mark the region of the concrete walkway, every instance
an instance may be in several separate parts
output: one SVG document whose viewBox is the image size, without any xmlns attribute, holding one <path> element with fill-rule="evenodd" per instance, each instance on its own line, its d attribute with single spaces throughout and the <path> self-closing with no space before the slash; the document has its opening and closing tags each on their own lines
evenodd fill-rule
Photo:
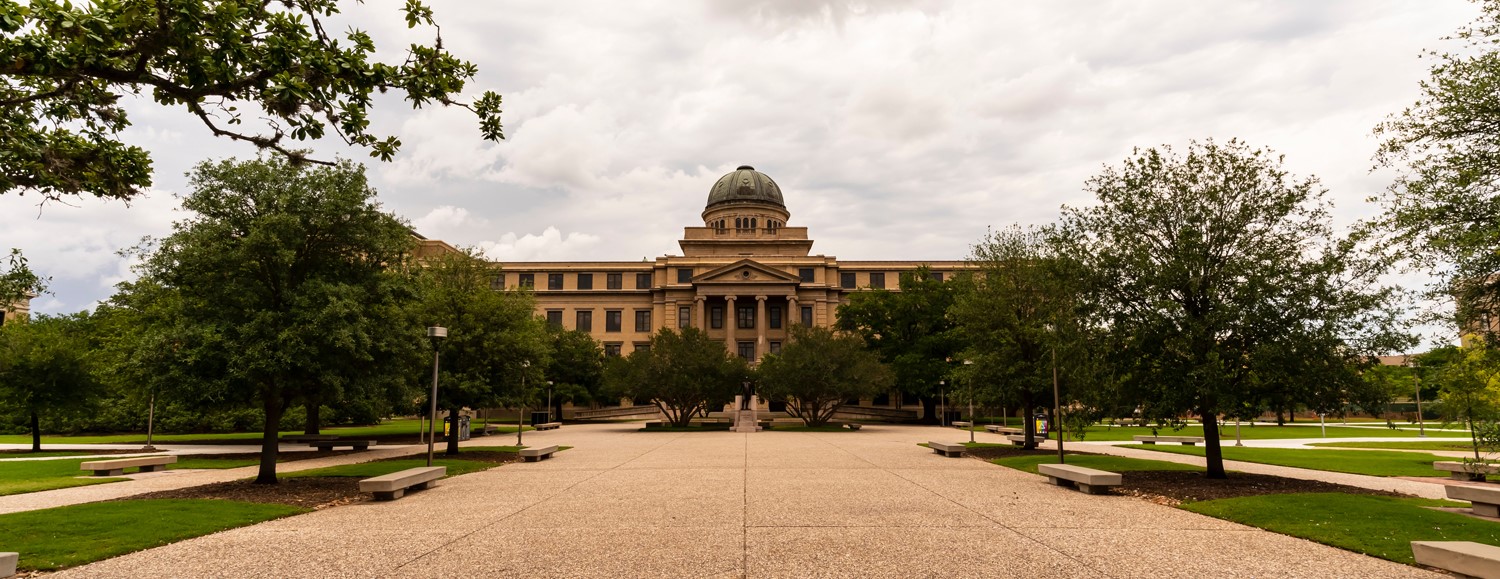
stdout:
<svg viewBox="0 0 1500 579">
<path fill-rule="evenodd" d="M 951 428 L 871 425 L 859 432 L 639 433 L 633 425 L 590 425 L 525 435 L 527 443 L 575 445 L 545 462 L 516 464 L 447 479 L 438 486 L 393 502 L 364 502 L 222 532 L 65 571 L 59 577 L 182 576 L 257 577 L 484 576 L 571 577 L 903 577 L 962 576 L 1053 577 L 1442 577 L 1424 571 L 1123 496 L 1091 496 L 1046 484 L 1044 478 L 970 459 L 947 459 L 915 445 L 932 439 L 958 441 Z"/>
</svg>

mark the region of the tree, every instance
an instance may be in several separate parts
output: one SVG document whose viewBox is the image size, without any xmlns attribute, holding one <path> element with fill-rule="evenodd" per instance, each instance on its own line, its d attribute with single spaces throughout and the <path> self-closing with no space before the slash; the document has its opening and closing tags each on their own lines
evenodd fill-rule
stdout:
<svg viewBox="0 0 1500 579">
<path fill-rule="evenodd" d="M 1138 150 L 1119 167 L 1109 167 L 1086 183 L 1100 203 L 1093 207 L 1064 209 L 1061 238 L 1073 244 L 1067 254 L 1077 256 L 1095 279 L 1092 290 L 1117 345 L 1107 350 L 1124 386 L 1142 401 L 1147 418 L 1174 418 L 1189 411 L 1203 420 L 1209 478 L 1225 478 L 1217 427 L 1219 414 L 1232 414 L 1262 398 L 1252 377 L 1256 369 L 1275 364 L 1312 368 L 1342 366 L 1345 352 L 1362 353 L 1401 345 L 1390 303 L 1393 292 L 1376 284 L 1382 265 L 1360 249 L 1358 238 L 1337 238 L 1330 228 L 1327 202 L 1315 179 L 1295 179 L 1282 169 L 1279 155 L 1232 140 L 1227 143 L 1192 142 L 1184 156 L 1167 147 Z M 1269 346 L 1279 344 L 1280 359 L 1261 357 Z"/>
<path fill-rule="evenodd" d="M 956 286 L 951 280 L 936 280 L 930 274 L 930 269 L 925 266 L 900 275 L 899 291 L 877 289 L 852 293 L 839 309 L 836 329 L 860 336 L 894 372 L 898 391 L 918 396 L 924 406 L 923 421 L 937 421 L 935 410 L 939 395 L 939 382 L 948 379 L 951 361 L 962 348 L 962 343 L 948 312 L 957 297 Z"/>
<path fill-rule="evenodd" d="M 1360 373 L 1361 379 L 1357 386 L 1350 394 L 1350 402 L 1372 416 L 1379 417 L 1386 417 L 1390 403 L 1399 397 L 1411 395 L 1415 388 L 1415 376 L 1412 368 L 1401 366 L 1392 366 L 1372 363 Z M 1394 425 L 1387 417 L 1387 424 L 1394 429 Z"/>
<path fill-rule="evenodd" d="M 1481 452 L 1481 434 L 1489 427 L 1485 424 L 1500 418 L 1500 351 L 1496 351 L 1484 340 L 1476 336 L 1470 339 L 1468 344 L 1461 349 L 1463 357 L 1444 367 L 1438 374 L 1440 412 L 1446 421 L 1462 423 L 1470 431 L 1475 462 L 1484 462 Z"/>
<path fill-rule="evenodd" d="M 41 451 L 41 417 L 45 414 L 64 414 L 81 412 L 99 392 L 99 383 L 94 374 L 86 337 L 86 314 L 70 316 L 38 316 L 27 322 L 0 326 L 0 401 L 6 409 L 23 413 L 32 435 L 32 451 Z"/>
<path fill-rule="evenodd" d="M 1479 1 L 1483 14 L 1448 39 L 1463 45 L 1452 52 L 1427 51 L 1433 62 L 1416 102 L 1376 127 L 1376 134 L 1383 139 L 1376 157 L 1378 164 L 1399 170 L 1397 178 L 1381 197 L 1386 214 L 1375 223 L 1411 263 L 1432 272 L 1439 279 L 1429 287 L 1429 297 L 1442 304 L 1457 298 L 1456 323 L 1465 331 L 1488 336 L 1500 328 L 1500 236 L 1500 132 L 1495 129 L 1500 120 L 1500 92 L 1494 89 L 1500 78 L 1500 1 Z"/>
<path fill-rule="evenodd" d="M 647 399 L 654 403 L 673 426 L 686 427 L 694 417 L 703 415 L 732 401 L 742 382 L 750 378 L 749 369 L 744 360 L 727 352 L 721 342 L 711 339 L 699 328 L 687 327 L 678 332 L 666 327 L 653 335 L 648 349 L 634 351 L 626 357 L 613 359 L 606 367 L 605 378 L 607 386 L 620 395 L 640 400 Z"/>
<path fill-rule="evenodd" d="M 448 337 L 438 342 L 441 355 L 438 406 L 448 412 L 450 421 L 457 421 L 461 409 L 498 406 L 504 399 L 519 409 L 530 401 L 529 392 L 521 391 L 522 381 L 531 391 L 543 384 L 543 371 L 549 361 L 550 340 L 541 321 L 534 316 L 534 300 L 528 292 L 489 289 L 493 268 L 472 248 L 427 259 L 418 275 L 421 297 L 416 307 L 421 326 L 442 326 L 448 328 Z M 457 428 L 449 428 L 446 454 L 459 453 Z"/>
<path fill-rule="evenodd" d="M 1029 418 L 1036 407 L 1050 408 L 1053 397 L 1053 370 L 1057 367 L 1061 383 L 1083 383 L 1077 379 L 1087 368 L 1087 356 L 1080 352 L 1084 303 L 1078 298 L 1083 280 L 1080 269 L 1042 229 L 1014 226 L 991 232 L 972 248 L 970 260 L 978 269 L 967 281 L 952 307 L 952 315 L 968 347 L 958 356 L 973 363 L 964 369 L 965 379 L 973 382 L 988 402 L 1013 402 L 1022 409 L 1027 448 L 1036 448 L 1034 421 Z"/>
<path fill-rule="evenodd" d="M 547 325 L 551 344 L 551 358 L 545 374 L 552 383 L 552 402 L 557 412 L 556 416 L 561 416 L 561 407 L 563 403 L 585 404 L 601 400 L 605 356 L 601 344 L 588 332 L 576 330 L 567 330 L 555 325 Z"/>
<path fill-rule="evenodd" d="M 349 145 L 370 149 L 372 156 L 389 161 L 401 146 L 398 138 L 371 133 L 369 114 L 375 92 L 397 91 L 416 109 L 434 103 L 466 107 L 476 113 L 484 139 L 502 139 L 499 95 L 487 91 L 470 105 L 456 100 L 478 69 L 446 51 L 439 33 L 430 45 L 410 44 L 399 64 L 376 61 L 376 43 L 366 32 L 351 28 L 339 38 L 328 29 L 339 13 L 338 0 L 303 0 L 295 2 L 204 2 L 197 0 L 107 0 L 83 3 L 0 0 L 0 192 L 34 190 L 48 200 L 83 194 L 129 201 L 150 185 L 151 162 L 147 151 L 121 141 L 121 134 L 130 124 L 120 100 L 146 89 L 159 105 L 185 108 L 212 133 L 283 154 L 295 162 L 314 161 L 290 142 L 320 139 L 331 131 Z M 423 25 L 439 30 L 431 10 L 418 0 L 407 0 L 401 10 L 410 29 Z M 246 128 L 245 119 L 265 119 L 262 130 Z"/>
<path fill-rule="evenodd" d="M 48 279 L 40 277 L 29 268 L 27 261 L 19 249 L 12 248 L 9 258 L 9 266 L 4 270 L 0 272 L 0 314 L 12 310 L 17 303 L 45 292 Z"/>
<path fill-rule="evenodd" d="M 888 392 L 894 383 L 894 376 L 879 360 L 878 356 L 866 349 L 863 340 L 854 335 L 839 335 L 826 328 L 809 327 L 798 324 L 789 329 L 789 340 L 780 353 L 765 356 L 760 363 L 757 372 L 759 388 L 769 399 L 784 401 L 790 414 L 803 420 L 806 426 L 824 426 L 846 401 Z"/>
<path fill-rule="evenodd" d="M 409 230 L 395 217 L 381 211 L 360 167 L 347 162 L 331 167 L 300 166 L 276 157 L 254 161 L 204 162 L 191 173 L 192 191 L 181 200 L 190 217 L 174 224 L 174 232 L 145 253 L 139 281 L 125 286 L 117 301 L 138 308 L 153 325 L 145 343 L 161 349 L 148 359 L 159 371 L 188 373 L 193 379 L 169 383 L 177 397 L 221 406 L 254 405 L 264 410 L 261 462 L 256 483 L 274 484 L 279 427 L 283 413 L 298 401 L 311 406 L 349 396 L 351 386 L 411 372 L 410 347 L 420 343 L 420 328 L 397 317 L 400 305 L 412 298 L 412 285 L 404 269 L 413 242 Z"/>
</svg>

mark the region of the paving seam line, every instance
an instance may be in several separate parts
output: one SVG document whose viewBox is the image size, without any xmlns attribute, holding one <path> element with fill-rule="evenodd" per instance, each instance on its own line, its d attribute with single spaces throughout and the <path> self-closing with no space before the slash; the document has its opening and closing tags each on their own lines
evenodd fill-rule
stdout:
<svg viewBox="0 0 1500 579">
<path fill-rule="evenodd" d="M 889 473 L 950 503 L 962 509 L 973 513 L 1045 549 L 1053 552 L 1068 560 L 1072 560 L 1083 568 L 1091 570 L 1101 577 L 1116 577 L 1111 574 L 1053 546 L 1043 542 L 982 512 L 962 504 L 923 485 L 888 469 L 884 469 Z M 983 461 L 981 461 L 994 468 L 1008 468 Z M 969 457 L 973 460 L 980 460 L 980 459 Z"/>
<path fill-rule="evenodd" d="M 469 532 L 447 541 L 396 566 L 395 570 L 400 570 L 406 566 L 478 533 L 504 523 L 509 519 L 564 493 L 581 484 L 615 470 L 665 446 L 674 442 L 687 434 L 682 433 L 658 446 L 614 467 L 602 469 L 595 473 L 563 488 L 495 521 L 490 524 L 479 527 Z M 479 471 L 471 474 L 479 474 L 487 471 Z"/>
<path fill-rule="evenodd" d="M 741 436 L 744 442 L 743 449 L 742 474 L 742 559 L 740 569 L 740 578 L 744 579 L 748 577 L 748 531 L 750 527 L 748 520 L 748 471 L 749 445 L 750 439 L 748 433 Z"/>
</svg>

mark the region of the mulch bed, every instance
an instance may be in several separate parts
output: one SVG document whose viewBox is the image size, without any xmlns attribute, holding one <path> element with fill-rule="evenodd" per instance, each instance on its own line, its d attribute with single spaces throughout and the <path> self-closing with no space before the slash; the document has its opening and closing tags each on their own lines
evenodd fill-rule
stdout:
<svg viewBox="0 0 1500 579">
<path fill-rule="evenodd" d="M 1115 493 L 1139 497 L 1162 504 L 1173 506 L 1188 502 L 1273 494 L 1308 493 L 1338 493 L 1385 496 L 1404 496 L 1397 493 L 1331 483 L 1258 474 L 1231 472 L 1226 479 L 1207 479 L 1201 471 L 1129 471 L 1122 473 L 1122 485 L 1113 489 Z M 968 455 L 982 460 L 1019 456 L 1038 455 L 1055 456 L 1055 451 L 1025 450 L 1018 447 L 982 447 L 968 450 Z M 1098 454 L 1068 451 L 1067 455 L 1082 454 Z"/>
<path fill-rule="evenodd" d="M 293 477 L 280 479 L 276 485 L 255 484 L 247 479 L 137 495 L 120 500 L 149 499 L 217 499 L 261 503 L 283 504 L 318 510 L 372 499 L 369 495 L 361 493 L 358 488 L 359 477 Z M 489 451 L 465 451 L 456 456 L 457 459 L 499 464 L 518 461 L 520 457 L 517 453 Z M 328 453 L 305 452 L 294 458 L 289 457 L 282 460 L 296 460 L 328 457 Z M 425 454 L 404 456 L 385 460 L 408 459 L 425 456 Z M 205 457 L 243 457 L 246 455 L 205 455 Z M 440 452 L 434 457 L 445 458 Z"/>
</svg>

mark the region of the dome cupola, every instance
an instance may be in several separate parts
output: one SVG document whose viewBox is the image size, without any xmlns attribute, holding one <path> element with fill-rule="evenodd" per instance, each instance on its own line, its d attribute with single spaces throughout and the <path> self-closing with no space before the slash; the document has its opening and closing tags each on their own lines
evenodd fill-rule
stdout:
<svg viewBox="0 0 1500 579">
<path fill-rule="evenodd" d="M 722 176 L 712 187 L 707 201 L 706 210 L 719 205 L 735 203 L 752 203 L 773 205 L 784 209 L 785 205 L 780 188 L 770 177 L 748 165 L 741 165 L 736 170 Z"/>
</svg>

